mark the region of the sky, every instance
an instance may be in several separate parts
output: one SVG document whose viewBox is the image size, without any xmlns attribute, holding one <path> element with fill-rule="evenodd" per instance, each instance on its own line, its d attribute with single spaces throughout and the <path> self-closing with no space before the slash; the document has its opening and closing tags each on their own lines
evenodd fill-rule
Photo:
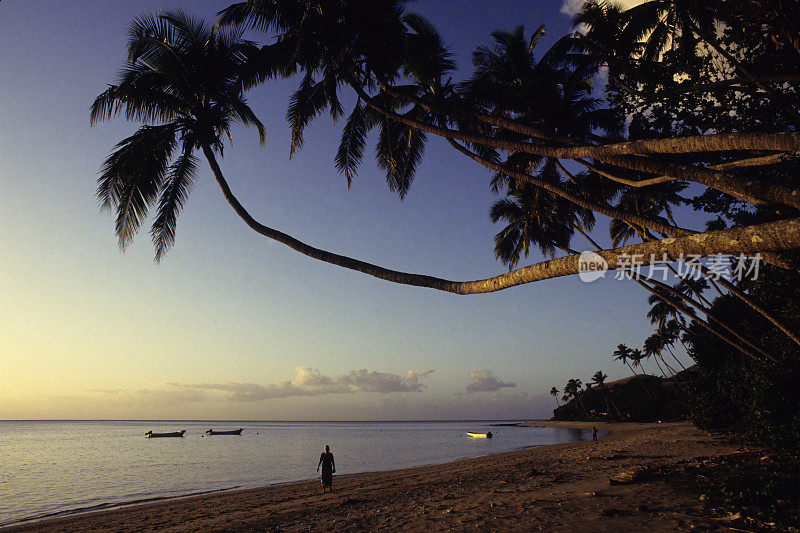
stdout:
<svg viewBox="0 0 800 533">
<path fill-rule="evenodd" d="M 249 230 L 225 202 L 207 167 L 201 166 L 197 182 L 178 222 L 176 246 L 157 264 L 146 227 L 124 253 L 118 248 L 111 216 L 100 211 L 94 192 L 99 169 L 112 147 L 138 127 L 121 117 L 90 128 L 89 105 L 116 77 L 125 55 L 126 25 L 140 13 L 179 8 L 210 19 L 230 1 L 144 0 L 133 2 L 10 0 L 0 3 L 0 323 L 0 419 L 208 419 L 295 420 L 500 419 L 549 418 L 556 403 L 548 392 L 576 376 L 586 383 L 598 369 L 617 380 L 629 372 L 610 356 L 618 343 L 639 346 L 652 329 L 645 317 L 647 294 L 632 283 L 608 278 L 585 284 L 575 277 L 544 281 L 486 295 L 461 296 L 393 284 L 306 258 Z M 442 140 L 431 139 L 411 190 L 403 201 L 391 193 L 373 160 L 367 157 L 350 189 L 332 164 L 342 124 L 320 119 L 307 130 L 304 149 L 290 159 L 286 107 L 297 79 L 269 83 L 248 93 L 248 102 L 268 128 L 268 143 L 261 148 L 254 130 L 234 129 L 220 165 L 236 195 L 256 219 L 319 247 L 396 269 L 458 280 L 485 278 L 507 270 L 493 256 L 493 236 L 500 228 L 490 222 L 490 173 L 451 150 Z M 469 52 L 489 40 L 490 31 L 524 25 L 529 32 L 545 23 L 547 36 L 541 50 L 570 30 L 574 2 L 558 0 L 418 0 L 411 8 L 432 20 L 454 51 L 461 78 L 469 75 Z"/>
</svg>

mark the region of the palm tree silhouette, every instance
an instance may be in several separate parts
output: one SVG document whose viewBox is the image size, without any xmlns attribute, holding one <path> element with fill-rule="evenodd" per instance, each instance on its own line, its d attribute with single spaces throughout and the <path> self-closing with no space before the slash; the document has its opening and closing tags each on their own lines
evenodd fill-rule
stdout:
<svg viewBox="0 0 800 533">
<path fill-rule="evenodd" d="M 550 393 L 555 399 L 557 403 L 557 407 L 561 407 L 560 406 L 558 399 L 558 396 L 560 391 L 555 387 L 552 387 L 550 391 Z"/>
<path fill-rule="evenodd" d="M 628 362 L 629 358 L 631 360 L 632 350 L 624 344 L 619 344 L 616 350 L 612 354 L 614 360 L 620 361 L 628 367 L 634 375 L 638 375 L 632 366 Z"/>
<path fill-rule="evenodd" d="M 619 344 L 617 348 L 612 355 L 614 359 L 623 362 L 632 372 L 636 376 L 640 375 L 636 371 L 634 367 L 638 367 L 642 358 L 641 351 L 637 349 L 635 350 L 628 347 L 624 344 Z M 648 395 L 652 397 L 652 395 L 648 387 L 642 385 Z"/>
<path fill-rule="evenodd" d="M 592 383 L 593 383 L 602 388 L 604 388 L 604 383 L 608 376 L 605 374 L 600 370 L 598 370 L 592 377 Z"/>
<path fill-rule="evenodd" d="M 91 123 L 95 124 L 121 113 L 128 119 L 145 123 L 133 135 L 120 142 L 104 164 L 98 182 L 97 194 L 104 208 L 116 211 L 116 234 L 123 249 L 130 243 L 151 206 L 157 205 L 158 213 L 151 230 L 158 261 L 174 242 L 176 220 L 196 178 L 197 164 L 196 150 L 202 150 L 216 175 L 219 171 L 214 154 L 223 152 L 222 136 L 228 135 L 233 124 L 256 127 L 262 144 L 267 136 L 264 127 L 247 104 L 243 94 L 255 81 L 247 67 L 248 59 L 258 50 L 253 43 L 241 39 L 241 32 L 220 30 L 179 11 L 172 11 L 156 17 L 145 15 L 133 21 L 129 31 L 128 56 L 119 81 L 97 97 L 91 108 Z"/>
<path fill-rule="evenodd" d="M 583 385 L 580 379 L 576 378 L 570 378 L 564 388 L 564 401 L 567 402 L 571 398 L 575 398 L 579 407 L 579 412 L 582 411 L 585 418 L 587 413 L 580 397 L 580 390 Z"/>
<path fill-rule="evenodd" d="M 134 134 L 119 143 L 103 165 L 97 191 L 102 207 L 116 212 L 115 232 L 123 249 L 130 243 L 151 207 L 156 206 L 158 213 L 151 230 L 158 261 L 174 242 L 177 217 L 189 194 L 197 171 L 197 150 L 202 151 L 225 198 L 240 218 L 253 230 L 312 258 L 397 283 L 429 287 L 456 293 L 487 292 L 498 288 L 492 281 L 455 282 L 430 276 L 401 272 L 316 248 L 256 221 L 233 194 L 217 161 L 217 154 L 223 155 L 223 139 L 235 124 L 256 127 L 263 144 L 266 136 L 265 128 L 245 101 L 244 92 L 271 75 L 290 73 L 296 66 L 296 58 L 284 56 L 287 41 L 260 49 L 242 38 L 242 30 L 213 27 L 180 11 L 170 11 L 158 16 L 145 15 L 132 22 L 127 45 L 128 55 L 119 80 L 96 98 L 91 108 L 91 121 L 93 125 L 121 114 L 127 119 L 144 123 Z M 414 167 L 409 158 L 416 160 L 421 154 L 418 142 L 405 142 L 406 154 L 390 160 L 390 181 L 396 178 L 401 189 L 408 183 Z M 404 134 L 401 128 L 386 139 L 385 146 L 390 150 Z M 308 4 L 295 2 L 305 10 Z M 379 62 L 381 54 L 373 50 Z"/>
</svg>

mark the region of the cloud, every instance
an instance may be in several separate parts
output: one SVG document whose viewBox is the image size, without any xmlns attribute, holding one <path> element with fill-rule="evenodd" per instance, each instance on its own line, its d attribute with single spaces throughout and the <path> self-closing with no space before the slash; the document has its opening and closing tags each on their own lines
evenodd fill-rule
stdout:
<svg viewBox="0 0 800 533">
<path fill-rule="evenodd" d="M 433 370 L 412 370 L 402 374 L 393 374 L 375 371 L 368 371 L 364 368 L 337 377 L 334 382 L 345 386 L 352 392 L 377 392 L 381 393 L 400 392 L 420 392 L 424 386 L 420 381 L 421 378 L 430 374 Z"/>
<path fill-rule="evenodd" d="M 295 375 L 291 382 L 293 386 L 300 387 L 327 386 L 332 383 L 332 379 L 321 374 L 320 371 L 310 367 L 294 367 Z"/>
<path fill-rule="evenodd" d="M 466 388 L 466 391 L 470 393 L 479 392 L 494 392 L 506 387 L 516 387 L 516 383 L 511 382 L 509 383 L 498 380 L 491 371 L 485 370 L 472 370 L 469 375 L 471 382 Z"/>
<path fill-rule="evenodd" d="M 572 16 L 576 15 L 584 4 L 586 0 L 563 0 L 560 12 Z M 612 3 L 619 5 L 624 9 L 628 9 L 642 3 L 647 0 L 617 0 Z"/>
<path fill-rule="evenodd" d="M 157 388 L 149 389 L 142 388 L 138 389 L 92 389 L 88 391 L 102 396 L 109 400 L 115 400 L 126 403 L 158 403 L 156 404 L 177 402 L 181 403 L 201 401 L 205 399 L 200 391 L 188 389 L 178 384 L 168 383 L 164 383 Z"/>
<path fill-rule="evenodd" d="M 268 385 L 234 382 L 206 383 L 181 383 L 169 382 L 152 389 L 122 390 L 93 390 L 108 398 L 134 402 L 190 402 L 220 399 L 238 402 L 255 402 L 273 399 L 330 394 L 348 394 L 365 392 L 386 394 L 400 392 L 421 392 L 425 385 L 420 381 L 434 370 L 411 370 L 402 374 L 398 374 L 362 369 L 333 377 L 323 375 L 319 370 L 309 367 L 295 367 L 292 380 L 282 380 Z"/>
</svg>

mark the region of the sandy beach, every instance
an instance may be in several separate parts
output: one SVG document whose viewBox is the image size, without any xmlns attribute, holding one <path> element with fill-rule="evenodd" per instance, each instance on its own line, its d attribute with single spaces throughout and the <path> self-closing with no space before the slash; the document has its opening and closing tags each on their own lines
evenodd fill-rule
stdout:
<svg viewBox="0 0 800 533">
<path fill-rule="evenodd" d="M 694 495 L 674 492 L 663 475 L 654 475 L 644 481 L 626 485 L 610 485 L 609 477 L 641 466 L 657 473 L 684 461 L 733 453 L 740 447 L 726 438 L 700 431 L 687 422 L 656 424 L 596 424 L 599 429 L 613 432 L 598 443 L 582 442 L 534 448 L 437 465 L 385 472 L 335 476 L 335 493 L 322 495 L 317 480 L 155 502 L 13 526 L 2 531 L 222 531 L 245 530 L 286 531 L 370 529 L 393 529 L 439 531 L 466 530 L 631 531 L 681 531 L 696 527 L 713 530 L 724 525 L 703 515 L 703 502 Z M 534 422 L 539 426 L 592 427 L 591 423 Z"/>
</svg>

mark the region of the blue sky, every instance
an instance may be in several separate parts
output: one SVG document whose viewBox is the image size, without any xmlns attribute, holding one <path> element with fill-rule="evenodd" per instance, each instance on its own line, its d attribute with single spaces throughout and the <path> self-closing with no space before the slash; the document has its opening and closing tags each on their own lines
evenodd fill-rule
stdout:
<svg viewBox="0 0 800 533">
<path fill-rule="evenodd" d="M 110 215 L 100 213 L 94 194 L 98 169 L 111 148 L 138 126 L 118 119 L 90 128 L 88 109 L 95 96 L 114 80 L 124 57 L 127 24 L 138 14 L 179 7 L 209 19 L 229 1 L 187 1 L 83 2 L 1 2 L 0 7 L 0 132 L 0 289 L 4 298 L 0 311 L 0 418 L 217 418 L 290 419 L 549 418 L 554 402 L 547 392 L 574 376 L 586 381 L 600 368 L 616 379 L 628 372 L 609 356 L 620 341 L 637 347 L 651 330 L 646 318 L 646 293 L 630 282 L 607 280 L 586 284 L 575 278 L 551 280 L 487 295 L 459 296 L 392 284 L 305 258 L 250 231 L 225 203 L 209 171 L 202 165 L 198 181 L 178 222 L 177 243 L 160 265 L 153 262 L 153 249 L 145 229 L 124 254 L 118 249 Z M 369 156 L 350 190 L 332 165 L 341 126 L 321 119 L 308 130 L 304 149 L 290 160 L 286 105 L 297 80 L 285 80 L 254 89 L 247 98 L 270 132 L 266 147 L 259 147 L 256 132 L 235 129 L 221 165 L 235 194 L 257 219 L 314 245 L 392 268 L 454 279 L 477 279 L 505 271 L 493 256 L 492 237 L 500 229 L 490 222 L 489 172 L 453 152 L 443 141 L 431 139 L 411 190 L 403 201 L 392 194 Z M 468 75 L 471 49 L 489 41 L 489 31 L 523 25 L 530 31 L 545 23 L 548 33 L 542 49 L 572 28 L 560 1 L 419 1 L 411 7 L 432 20 L 453 49 L 462 75 Z"/>
</svg>

